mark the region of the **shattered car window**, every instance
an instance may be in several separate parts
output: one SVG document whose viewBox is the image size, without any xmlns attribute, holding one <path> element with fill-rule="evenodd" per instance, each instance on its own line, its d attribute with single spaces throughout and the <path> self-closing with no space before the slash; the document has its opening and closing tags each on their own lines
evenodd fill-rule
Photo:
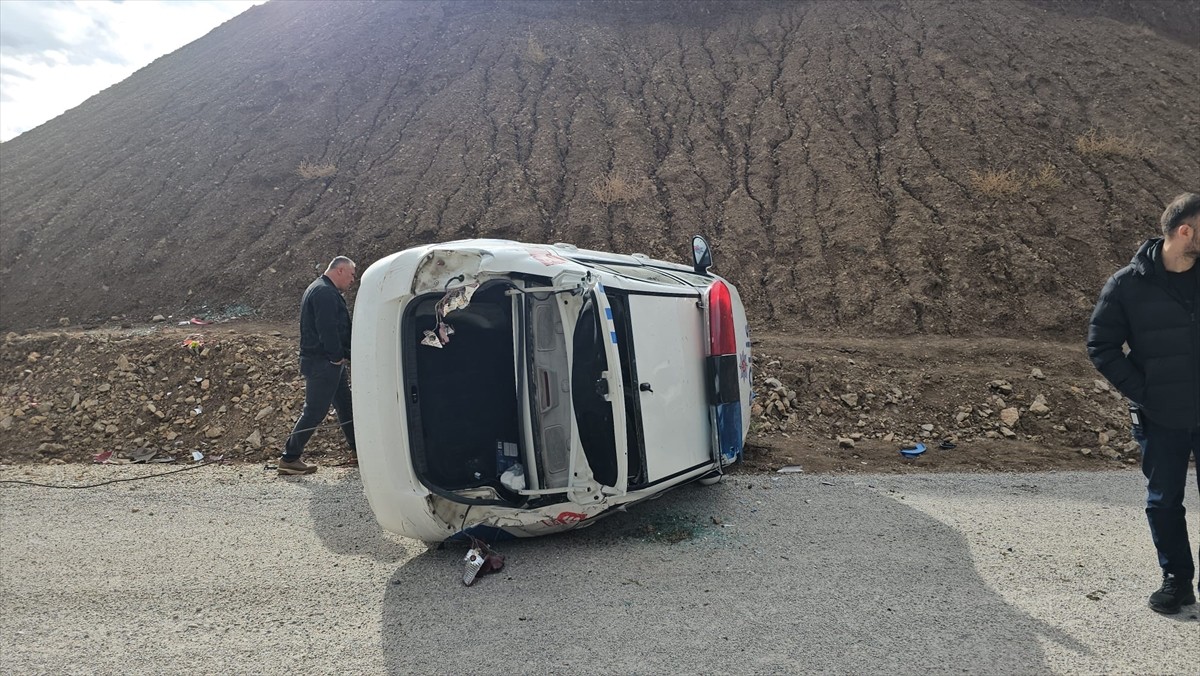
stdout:
<svg viewBox="0 0 1200 676">
<path fill-rule="evenodd" d="M 605 383 L 603 374 L 608 368 L 604 342 L 608 337 L 600 321 L 594 301 L 589 298 L 583 308 L 573 336 L 572 395 L 581 442 L 595 479 L 603 485 L 613 486 L 617 479 L 616 445 L 611 402 L 604 397 L 606 393 L 602 388 Z"/>
</svg>

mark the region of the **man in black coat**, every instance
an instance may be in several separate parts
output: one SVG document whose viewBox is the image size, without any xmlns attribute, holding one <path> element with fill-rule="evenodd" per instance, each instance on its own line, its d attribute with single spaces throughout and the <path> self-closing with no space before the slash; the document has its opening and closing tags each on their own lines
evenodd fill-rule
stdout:
<svg viewBox="0 0 1200 676">
<path fill-rule="evenodd" d="M 1129 264 L 1117 272 L 1105 284 L 1090 321 L 1087 347 L 1092 363 L 1130 402 L 1134 436 L 1142 449 L 1142 470 L 1147 479 L 1147 516 L 1163 576 L 1162 587 L 1148 598 L 1150 607 L 1157 612 L 1171 614 L 1196 601 L 1193 585 L 1195 567 L 1183 507 L 1189 459 L 1195 456 L 1200 464 L 1200 262 L 1200 193 L 1183 193 L 1168 205 L 1160 220 L 1164 237 L 1145 241 Z"/>
<path fill-rule="evenodd" d="M 356 456 L 351 395 L 348 376 L 351 352 L 351 318 L 343 295 L 355 282 L 355 263 L 345 256 L 338 256 L 331 261 L 323 275 L 310 284 L 302 296 L 300 312 L 300 371 L 305 379 L 305 401 L 302 413 L 285 445 L 285 450 L 277 465 L 279 475 L 308 474 L 317 471 L 317 465 L 304 463 L 300 458 L 306 443 L 328 414 L 331 404 L 336 411 L 339 423 L 352 451 Z"/>
</svg>

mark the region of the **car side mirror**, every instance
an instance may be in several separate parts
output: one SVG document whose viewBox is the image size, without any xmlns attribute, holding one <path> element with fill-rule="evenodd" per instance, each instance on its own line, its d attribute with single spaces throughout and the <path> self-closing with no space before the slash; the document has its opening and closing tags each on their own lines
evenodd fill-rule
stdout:
<svg viewBox="0 0 1200 676">
<path fill-rule="evenodd" d="M 712 265 L 712 258 L 710 246 L 704 237 L 697 235 L 692 238 L 693 256 L 693 264 L 695 272 L 699 274 L 708 274 L 708 270 Z"/>
</svg>

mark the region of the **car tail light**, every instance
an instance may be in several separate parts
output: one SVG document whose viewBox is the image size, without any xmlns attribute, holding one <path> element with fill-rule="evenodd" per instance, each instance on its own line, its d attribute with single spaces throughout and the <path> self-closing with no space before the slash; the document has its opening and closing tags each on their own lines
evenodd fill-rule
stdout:
<svg viewBox="0 0 1200 676">
<path fill-rule="evenodd" d="M 731 296 L 727 285 L 721 281 L 717 281 L 708 288 L 709 322 L 710 341 L 708 354 L 712 356 L 737 354 L 737 340 L 734 328 L 734 320 Z"/>
<path fill-rule="evenodd" d="M 713 426 L 713 440 L 715 456 L 719 458 L 721 466 L 730 464 L 740 457 L 743 445 L 741 391 L 741 374 L 739 368 L 738 338 L 736 334 L 731 292 L 723 281 L 717 280 L 708 288 L 707 295 L 709 338 L 709 352 L 706 360 L 706 374 L 708 381 L 708 395 Z"/>
<path fill-rule="evenodd" d="M 735 331 L 731 293 L 727 285 L 718 279 L 707 290 L 708 309 L 709 349 L 707 361 L 710 387 L 710 403 L 719 404 L 739 401 L 739 371 L 737 337 Z"/>
</svg>

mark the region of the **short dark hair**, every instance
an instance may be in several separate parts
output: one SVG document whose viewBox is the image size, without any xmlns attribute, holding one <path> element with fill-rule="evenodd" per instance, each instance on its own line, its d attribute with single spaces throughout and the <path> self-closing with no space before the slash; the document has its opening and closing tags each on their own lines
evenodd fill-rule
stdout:
<svg viewBox="0 0 1200 676">
<path fill-rule="evenodd" d="M 1200 194 L 1188 192 L 1179 195 L 1166 207 L 1160 219 L 1160 225 L 1165 236 L 1170 236 L 1179 226 L 1200 214 Z"/>
</svg>

